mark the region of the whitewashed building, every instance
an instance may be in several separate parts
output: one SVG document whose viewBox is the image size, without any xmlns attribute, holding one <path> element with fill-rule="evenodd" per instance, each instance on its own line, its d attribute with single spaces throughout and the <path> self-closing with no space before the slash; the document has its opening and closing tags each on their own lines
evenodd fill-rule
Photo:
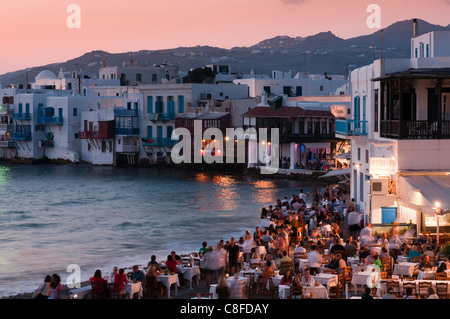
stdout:
<svg viewBox="0 0 450 319">
<path fill-rule="evenodd" d="M 389 225 L 395 221 L 408 225 L 415 225 L 418 232 L 436 232 L 436 223 L 435 208 L 437 202 L 443 210 L 450 208 L 450 112 L 450 55 L 448 38 L 450 33 L 432 32 L 420 36 L 413 34 L 410 59 L 398 59 L 376 60 L 373 64 L 354 70 L 351 74 L 352 104 L 351 119 L 336 120 L 336 136 L 351 139 L 351 195 L 354 199 L 360 212 L 364 213 L 365 222 L 370 222 L 374 225 Z M 448 217 L 441 217 L 441 227 L 449 227 Z"/>
</svg>

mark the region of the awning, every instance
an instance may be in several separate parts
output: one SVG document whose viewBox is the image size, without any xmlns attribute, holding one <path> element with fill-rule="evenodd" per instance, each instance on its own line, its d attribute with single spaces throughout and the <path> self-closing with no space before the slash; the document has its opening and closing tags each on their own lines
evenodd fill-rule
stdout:
<svg viewBox="0 0 450 319">
<path fill-rule="evenodd" d="M 318 148 L 327 149 L 325 148 L 330 148 L 330 143 L 304 143 L 305 148 L 309 149 Z"/>
<path fill-rule="evenodd" d="M 345 152 L 347 153 L 344 153 L 334 156 L 334 159 L 349 160 L 351 159 L 351 153 L 349 152 Z"/>
<path fill-rule="evenodd" d="M 426 175 L 399 175 L 399 200 L 407 204 L 410 203 L 415 207 L 428 215 L 434 215 L 433 206 L 434 208 L 438 201 L 441 209 L 450 209 L 450 175 L 443 173 L 435 174 L 434 172 Z"/>
<path fill-rule="evenodd" d="M 331 177 L 348 176 L 349 178 L 351 171 L 351 170 L 349 167 L 348 169 L 334 170 L 329 172 L 324 175 L 320 176 L 320 178 L 327 178 Z"/>
</svg>

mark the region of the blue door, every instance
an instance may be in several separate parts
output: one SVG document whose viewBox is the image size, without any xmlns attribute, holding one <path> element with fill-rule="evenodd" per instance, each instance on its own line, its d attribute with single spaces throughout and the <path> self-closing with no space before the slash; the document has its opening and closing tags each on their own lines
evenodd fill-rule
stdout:
<svg viewBox="0 0 450 319">
<path fill-rule="evenodd" d="M 385 224 L 389 224 L 394 222 L 397 218 L 397 208 L 395 207 L 382 207 L 382 223 Z"/>
</svg>

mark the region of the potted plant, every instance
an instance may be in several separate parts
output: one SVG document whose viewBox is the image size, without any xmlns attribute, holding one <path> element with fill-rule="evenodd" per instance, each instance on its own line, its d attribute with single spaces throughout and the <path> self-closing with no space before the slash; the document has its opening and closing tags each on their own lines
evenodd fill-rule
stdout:
<svg viewBox="0 0 450 319">
<path fill-rule="evenodd" d="M 450 255 L 450 243 L 446 243 L 442 248 L 441 255 L 442 255 L 448 258 Z"/>
</svg>

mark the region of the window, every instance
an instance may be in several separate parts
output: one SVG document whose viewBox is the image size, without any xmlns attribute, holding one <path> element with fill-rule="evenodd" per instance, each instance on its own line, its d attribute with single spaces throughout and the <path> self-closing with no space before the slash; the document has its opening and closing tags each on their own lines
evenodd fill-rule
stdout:
<svg viewBox="0 0 450 319">
<path fill-rule="evenodd" d="M 320 86 L 320 91 L 323 91 L 324 89 L 324 87 L 322 86 Z"/>
<path fill-rule="evenodd" d="M 73 108 L 73 116 L 77 116 L 77 108 Z"/>
<path fill-rule="evenodd" d="M 137 75 L 136 73 L 136 82 L 142 82 L 142 74 L 138 73 Z"/>
<path fill-rule="evenodd" d="M 363 173 L 360 173 L 360 201 L 364 202 L 364 185 L 365 177 Z"/>
<path fill-rule="evenodd" d="M 379 101 L 378 103 L 379 97 L 379 90 L 377 89 L 375 90 L 374 105 L 374 132 L 378 132 L 378 123 L 379 105 Z"/>
<path fill-rule="evenodd" d="M 75 139 L 78 139 L 79 137 L 79 133 L 75 133 L 74 136 Z"/>
<path fill-rule="evenodd" d="M 268 96 L 271 92 L 271 87 L 269 86 L 264 86 L 263 89 L 267 94 Z"/>
<path fill-rule="evenodd" d="M 153 98 L 152 96 L 148 96 L 147 99 L 147 113 L 153 113 Z"/>
<path fill-rule="evenodd" d="M 365 162 L 368 163 L 369 163 L 369 150 L 365 150 Z"/>
<path fill-rule="evenodd" d="M 152 82 L 157 82 L 157 74 L 152 74 Z"/>
<path fill-rule="evenodd" d="M 358 153 L 357 151 L 358 158 L 357 156 L 359 162 L 361 159 L 361 150 L 362 149 L 358 148 Z"/>
</svg>

